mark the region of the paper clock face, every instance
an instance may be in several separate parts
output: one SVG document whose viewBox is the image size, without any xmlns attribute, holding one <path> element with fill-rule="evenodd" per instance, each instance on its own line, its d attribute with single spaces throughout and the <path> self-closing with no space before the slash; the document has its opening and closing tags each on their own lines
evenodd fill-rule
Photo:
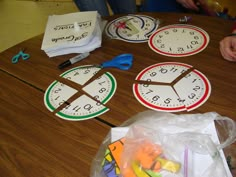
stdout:
<svg viewBox="0 0 236 177">
<path fill-rule="evenodd" d="M 149 36 L 157 29 L 158 25 L 157 21 L 153 18 L 148 16 L 142 15 L 127 15 L 129 16 L 124 16 L 116 19 L 107 24 L 105 30 L 106 34 L 110 37 L 116 39 L 123 40 L 129 42 L 137 43 L 138 42 L 144 42 L 148 41 Z"/>
<path fill-rule="evenodd" d="M 54 81 L 47 89 L 44 96 L 44 102 L 47 108 L 52 112 L 61 107 L 61 109 L 55 113 L 56 115 L 63 119 L 72 120 L 83 120 L 92 118 L 100 115 L 110 110 L 105 105 L 112 97 L 115 93 L 117 84 L 115 79 L 111 73 L 107 72 L 95 79 L 90 82 L 89 81 L 92 77 L 96 77 L 96 73 L 99 72 L 100 68 L 92 67 L 88 68 L 84 67 L 79 67 L 73 68 L 67 71 L 60 75 L 60 77 L 67 79 L 73 82 L 82 86 L 82 89 L 77 89 L 58 81 Z M 75 98 L 71 102 L 67 102 L 73 95 Z M 74 95 L 78 93 L 78 97 L 76 96 Z"/>
<path fill-rule="evenodd" d="M 171 25 L 160 28 L 154 33 L 153 33 L 149 39 L 148 43 L 150 48 L 154 51 L 158 53 L 166 56 L 177 57 L 181 57 L 193 55 L 200 52 L 206 48 L 209 42 L 209 36 L 207 32 L 200 28 L 195 26 L 183 24 L 173 24 L 175 25 Z"/>
<path fill-rule="evenodd" d="M 136 78 L 136 82 L 133 86 L 133 92 L 136 98 L 140 103 L 149 108 L 154 110 L 168 112 L 190 111 L 195 109 L 202 105 L 209 97 L 211 92 L 211 87 L 210 83 L 206 77 L 199 71 L 195 69 L 191 66 L 183 63 L 171 62 L 163 62 L 165 63 L 160 63 L 150 66 L 139 73 Z"/>
</svg>

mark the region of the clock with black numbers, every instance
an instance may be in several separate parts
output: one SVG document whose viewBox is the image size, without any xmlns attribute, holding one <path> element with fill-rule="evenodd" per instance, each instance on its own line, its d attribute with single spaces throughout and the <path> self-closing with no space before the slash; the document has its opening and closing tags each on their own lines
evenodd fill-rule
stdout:
<svg viewBox="0 0 236 177">
<path fill-rule="evenodd" d="M 98 77 L 97 74 L 101 68 L 95 67 L 91 67 L 88 64 L 88 68 L 84 66 L 73 68 L 65 72 L 60 75 L 61 78 L 59 82 L 57 80 L 50 84 L 45 93 L 44 98 L 44 102 L 46 106 L 51 112 L 55 112 L 55 115 L 63 119 L 70 120 L 83 120 L 93 118 L 102 114 L 108 111 L 110 109 L 105 105 L 113 96 L 116 90 L 116 80 L 111 73 L 107 72 Z M 62 82 L 64 78 L 67 80 L 66 84 Z M 70 81 L 76 84 L 67 85 L 71 82 Z M 80 85 L 77 87 L 76 85 Z"/>
<path fill-rule="evenodd" d="M 141 42 L 147 42 L 149 38 L 149 37 L 158 27 L 158 20 L 155 19 L 149 16 L 143 15 L 127 15 L 129 16 L 124 16 L 116 19 L 107 24 L 105 30 L 106 34 L 110 37 L 114 39 L 123 40 L 127 42 L 132 42 L 136 43 Z"/>
<path fill-rule="evenodd" d="M 210 95 L 211 91 L 211 86 L 209 81 L 205 75 L 191 66 L 187 64 L 175 62 L 166 62 L 162 63 L 158 63 L 150 66 L 146 68 L 139 73 L 136 78 L 135 84 L 133 84 L 133 91 L 134 95 L 139 102 L 145 106 L 151 109 L 158 111 L 168 112 L 191 111 L 197 108 L 207 101 Z"/>
<path fill-rule="evenodd" d="M 153 33 L 149 39 L 148 43 L 150 48 L 154 51 L 162 55 L 173 57 L 183 57 L 193 55 L 202 51 L 206 48 L 209 42 L 209 36 L 207 32 L 200 28 L 192 25 L 180 24 L 173 24 L 175 25 L 171 25 L 160 28 L 155 32 Z"/>
</svg>

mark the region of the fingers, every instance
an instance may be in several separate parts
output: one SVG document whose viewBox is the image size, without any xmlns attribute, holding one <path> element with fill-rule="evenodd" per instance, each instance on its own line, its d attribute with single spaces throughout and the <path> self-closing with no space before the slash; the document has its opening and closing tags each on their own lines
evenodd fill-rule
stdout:
<svg viewBox="0 0 236 177">
<path fill-rule="evenodd" d="M 220 51 L 224 59 L 229 60 L 227 61 L 232 61 L 236 62 L 236 37 L 234 42 L 234 40 L 232 40 L 232 37 L 226 37 L 221 41 L 220 42 Z"/>
<path fill-rule="evenodd" d="M 230 49 L 228 49 L 220 48 L 220 51 L 224 59 L 228 60 L 229 61 L 235 61 L 236 63 L 236 58 L 235 57 L 233 53 L 232 55 Z"/>
<path fill-rule="evenodd" d="M 198 8 L 197 5 L 191 0 L 187 0 L 186 3 L 187 8 L 189 9 L 196 10 L 197 12 Z"/>
<path fill-rule="evenodd" d="M 185 8 L 197 11 L 199 10 L 197 6 L 193 0 L 177 0 L 177 3 L 178 1 L 181 5 L 182 3 L 182 6 L 186 7 Z"/>
<path fill-rule="evenodd" d="M 206 6 L 207 4 L 206 0 L 199 0 L 196 2 L 200 5 Z"/>
</svg>

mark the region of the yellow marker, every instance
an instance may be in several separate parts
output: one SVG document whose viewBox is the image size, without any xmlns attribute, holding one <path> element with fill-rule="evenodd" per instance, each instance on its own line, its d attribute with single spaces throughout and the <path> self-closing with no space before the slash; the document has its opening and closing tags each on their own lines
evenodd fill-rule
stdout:
<svg viewBox="0 0 236 177">
<path fill-rule="evenodd" d="M 155 159 L 161 163 L 161 169 L 163 169 L 171 172 L 176 173 L 179 171 L 180 167 L 180 163 L 179 163 L 165 159 L 157 157 L 159 158 Z"/>
<path fill-rule="evenodd" d="M 132 164 L 132 168 L 137 177 L 150 177 L 138 164 L 137 162 L 133 162 Z"/>
</svg>

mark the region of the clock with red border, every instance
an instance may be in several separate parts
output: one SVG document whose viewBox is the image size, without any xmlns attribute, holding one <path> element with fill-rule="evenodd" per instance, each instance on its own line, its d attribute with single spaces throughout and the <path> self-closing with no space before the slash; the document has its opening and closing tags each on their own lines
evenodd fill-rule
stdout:
<svg viewBox="0 0 236 177">
<path fill-rule="evenodd" d="M 158 111 L 168 112 L 191 111 L 197 108 L 207 101 L 210 95 L 211 91 L 211 86 L 209 81 L 205 75 L 190 65 L 184 63 L 174 62 L 165 62 L 163 63 L 158 63 L 150 66 L 141 71 L 137 76 L 134 84 L 133 85 L 133 91 L 134 95 L 139 102 L 145 106 L 151 109 Z"/>
<path fill-rule="evenodd" d="M 209 42 L 209 36 L 207 32 L 200 28 L 192 25 L 182 24 L 173 24 L 175 25 L 170 25 L 160 28 L 154 33 L 150 36 L 148 43 L 150 48 L 154 51 L 162 55 L 173 57 L 183 57 L 193 55 L 198 53 L 204 50 L 207 46 Z"/>
</svg>

